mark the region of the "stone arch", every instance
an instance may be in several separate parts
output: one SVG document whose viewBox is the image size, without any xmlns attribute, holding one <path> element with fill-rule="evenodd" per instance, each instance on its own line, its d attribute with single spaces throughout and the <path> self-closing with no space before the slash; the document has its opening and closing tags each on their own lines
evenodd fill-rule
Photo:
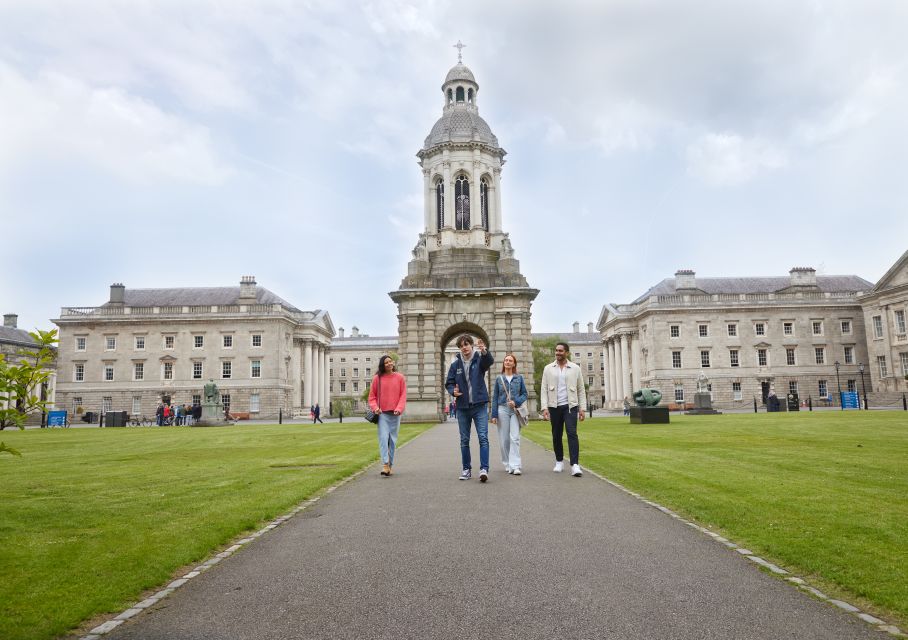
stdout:
<svg viewBox="0 0 908 640">
<path fill-rule="evenodd" d="M 438 360 L 441 364 L 441 369 L 440 374 L 443 388 L 446 379 L 450 363 L 445 357 L 445 350 L 449 342 L 455 339 L 462 334 L 469 334 L 482 339 L 489 348 L 491 348 L 491 343 L 488 332 L 476 323 L 464 319 L 452 325 L 442 333 L 437 345 Z M 450 401 L 446 390 L 444 390 L 441 395 L 439 406 L 443 416 L 446 404 Z M 486 382 L 488 386 L 489 381 L 487 376 Z"/>
</svg>

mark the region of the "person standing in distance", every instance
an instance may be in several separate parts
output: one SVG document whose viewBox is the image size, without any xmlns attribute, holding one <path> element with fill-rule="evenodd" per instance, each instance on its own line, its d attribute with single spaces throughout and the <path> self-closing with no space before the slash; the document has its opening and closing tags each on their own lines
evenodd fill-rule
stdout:
<svg viewBox="0 0 908 640">
<path fill-rule="evenodd" d="M 488 390 L 485 383 L 485 375 L 495 361 L 492 354 L 488 352 L 482 339 L 477 339 L 475 350 L 472 336 L 465 334 L 458 337 L 456 343 L 460 352 L 450 366 L 445 385 L 448 392 L 455 398 L 457 419 L 459 425 L 462 466 L 461 480 L 470 480 L 472 471 L 470 449 L 471 424 L 475 423 L 480 450 L 480 467 L 479 480 L 485 483 L 488 479 L 489 457 L 488 426 Z"/>
<path fill-rule="evenodd" d="M 404 376 L 397 371 L 393 359 L 387 355 L 382 355 L 379 361 L 377 371 L 370 386 L 368 403 L 371 409 L 380 415 L 377 427 L 380 454 L 382 461 L 381 475 L 387 477 L 393 474 L 392 470 L 401 417 L 406 405 L 406 382 Z"/>
<path fill-rule="evenodd" d="M 577 433 L 578 417 L 581 422 L 585 419 L 586 392 L 580 367 L 567 359 L 569 344 L 560 341 L 555 348 L 555 361 L 545 366 L 542 376 L 540 405 L 544 408 L 543 415 L 551 424 L 554 450 L 556 461 L 553 471 L 559 473 L 563 471 L 563 432 L 566 428 L 572 476 L 582 477 L 582 470 L 579 464 L 579 442 Z"/>
</svg>

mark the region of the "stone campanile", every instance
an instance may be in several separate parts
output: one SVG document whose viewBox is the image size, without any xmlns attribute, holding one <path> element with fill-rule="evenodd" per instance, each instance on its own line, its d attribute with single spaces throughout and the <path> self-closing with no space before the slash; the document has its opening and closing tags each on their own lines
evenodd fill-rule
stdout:
<svg viewBox="0 0 908 640">
<path fill-rule="evenodd" d="M 389 295 L 398 306 L 400 367 L 408 382 L 407 422 L 441 420 L 444 406 L 449 400 L 443 387 L 447 368 L 443 353 L 447 344 L 461 332 L 484 338 L 497 360 L 491 371 L 497 372 L 506 353 L 513 352 L 530 391 L 530 411 L 536 410 L 530 329 L 531 304 L 539 291 L 530 287 L 521 272 L 503 223 L 500 194 L 501 172 L 506 153 L 478 111 L 479 86 L 471 70 L 460 61 L 449 71 L 442 86 L 443 110 L 417 155 L 424 177 L 424 230 L 420 234 L 400 287 Z"/>
</svg>

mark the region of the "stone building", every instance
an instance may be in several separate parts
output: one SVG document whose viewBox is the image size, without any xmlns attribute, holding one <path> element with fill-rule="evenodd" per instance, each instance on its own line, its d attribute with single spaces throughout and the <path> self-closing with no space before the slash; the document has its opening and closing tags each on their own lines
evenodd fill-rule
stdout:
<svg viewBox="0 0 908 640">
<path fill-rule="evenodd" d="M 859 298 L 863 308 L 864 323 L 867 328 L 868 366 L 866 372 L 869 376 L 871 388 L 876 391 L 874 400 L 876 405 L 895 405 L 901 402 L 901 396 L 908 391 L 908 317 L 908 251 L 906 251 L 869 292 Z"/>
<path fill-rule="evenodd" d="M 874 288 L 871 283 L 857 276 L 817 276 L 813 268 L 793 268 L 788 277 L 700 278 L 693 271 L 683 270 L 657 284 L 630 304 L 605 304 L 597 324 L 606 350 L 606 405 L 615 409 L 638 388 L 649 387 L 662 390 L 664 402 L 691 402 L 701 370 L 708 375 L 715 405 L 726 408 L 744 407 L 774 391 L 781 397 L 792 391 L 815 402 L 837 401 L 837 374 L 835 363 L 840 362 L 839 377 L 843 390 L 859 389 L 859 364 L 868 362 L 865 317 L 860 296 Z"/>
<path fill-rule="evenodd" d="M 15 363 L 20 359 L 20 353 L 36 349 L 36 343 L 27 331 L 18 328 L 18 314 L 8 313 L 3 315 L 3 324 L 0 328 L 0 352 L 8 363 Z M 43 389 L 37 390 L 36 395 L 48 401 L 52 407 L 55 399 L 56 381 L 56 370 L 54 369 Z M 29 416 L 27 423 L 34 424 L 40 422 L 40 415 Z"/>
<path fill-rule="evenodd" d="M 234 413 L 249 413 L 251 418 L 276 418 L 281 408 L 285 415 L 307 415 L 311 404 L 328 405 L 328 354 L 334 329 L 327 311 L 301 311 L 246 275 L 238 287 L 128 289 L 122 284 L 111 285 L 109 301 L 98 307 L 64 307 L 56 322 L 60 332 L 56 405 L 74 411 L 77 406 L 94 411 L 122 410 L 151 417 L 160 401 L 184 404 L 200 401 L 204 384 L 211 378 L 217 383 L 224 403 Z"/>
<path fill-rule="evenodd" d="M 532 334 L 532 340 L 556 338 L 567 342 L 571 348 L 571 360 L 581 367 L 587 386 L 587 393 L 589 405 L 594 409 L 605 406 L 605 381 L 606 377 L 605 362 L 605 353 L 600 333 L 596 331 L 592 322 L 587 323 L 587 332 L 580 332 L 580 322 L 573 322 L 572 332 L 554 333 L 542 333 L 536 332 Z M 554 354 L 550 359 L 554 361 Z"/>
<path fill-rule="evenodd" d="M 379 359 L 383 355 L 398 351 L 398 336 L 371 336 L 361 333 L 355 325 L 350 336 L 346 336 L 343 328 L 338 328 L 338 335 L 332 341 L 329 360 L 330 396 L 333 405 L 339 398 L 349 399 L 353 404 L 354 411 L 363 411 L 366 405 L 361 399 L 364 391 L 368 390 Z"/>
</svg>

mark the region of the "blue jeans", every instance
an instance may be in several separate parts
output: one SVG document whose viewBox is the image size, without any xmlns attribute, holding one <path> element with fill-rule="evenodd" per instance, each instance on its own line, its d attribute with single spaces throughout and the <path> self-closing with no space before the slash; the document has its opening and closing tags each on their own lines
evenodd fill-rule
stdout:
<svg viewBox="0 0 908 640">
<path fill-rule="evenodd" d="M 488 409 L 486 403 L 472 405 L 467 409 L 459 409 L 457 413 L 460 435 L 460 443 L 463 469 L 471 469 L 470 439 L 471 423 L 475 422 L 480 451 L 480 468 L 488 470 L 489 466 L 488 416 Z"/>
<path fill-rule="evenodd" d="M 379 446 L 382 463 L 392 465 L 400 426 L 401 416 L 383 412 L 379 414 L 379 421 L 377 425 Z"/>
</svg>

